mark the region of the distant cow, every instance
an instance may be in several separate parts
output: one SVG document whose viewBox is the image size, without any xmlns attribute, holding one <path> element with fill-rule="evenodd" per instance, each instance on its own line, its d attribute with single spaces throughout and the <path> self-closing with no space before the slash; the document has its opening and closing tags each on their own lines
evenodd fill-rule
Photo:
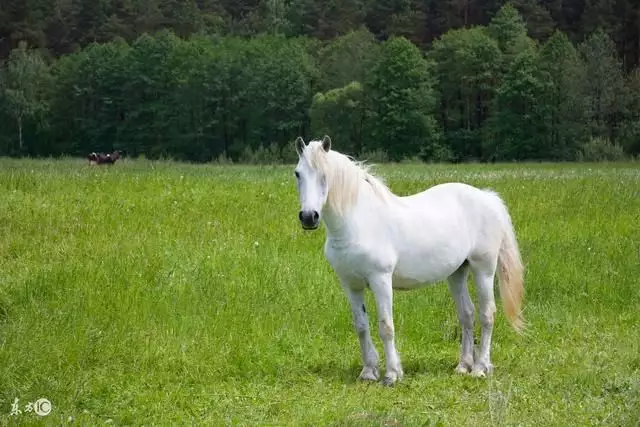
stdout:
<svg viewBox="0 0 640 427">
<path fill-rule="evenodd" d="M 89 161 L 90 165 L 94 165 L 107 164 L 111 165 L 115 163 L 121 156 L 121 151 L 117 150 L 113 152 L 106 154 L 102 153 L 98 153 L 92 152 L 87 157 Z"/>
</svg>

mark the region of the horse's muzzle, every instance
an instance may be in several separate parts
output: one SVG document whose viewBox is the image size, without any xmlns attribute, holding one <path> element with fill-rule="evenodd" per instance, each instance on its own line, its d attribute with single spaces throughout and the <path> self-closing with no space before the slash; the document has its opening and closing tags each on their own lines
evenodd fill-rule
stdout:
<svg viewBox="0 0 640 427">
<path fill-rule="evenodd" d="M 307 230 L 313 230 L 318 228 L 319 224 L 320 217 L 318 212 L 314 210 L 310 211 L 299 211 L 299 219 L 303 228 Z"/>
</svg>

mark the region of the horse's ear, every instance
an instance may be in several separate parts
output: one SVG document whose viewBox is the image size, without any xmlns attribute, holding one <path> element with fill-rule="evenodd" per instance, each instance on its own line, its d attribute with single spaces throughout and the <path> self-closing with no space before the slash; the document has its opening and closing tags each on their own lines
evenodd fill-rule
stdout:
<svg viewBox="0 0 640 427">
<path fill-rule="evenodd" d="M 329 136 L 327 135 L 325 135 L 322 140 L 322 148 L 323 148 L 325 152 L 329 152 L 331 148 L 331 140 Z"/>
<path fill-rule="evenodd" d="M 299 156 L 302 156 L 303 151 L 306 146 L 304 141 L 302 137 L 300 136 L 298 136 L 295 141 L 295 147 L 296 151 Z"/>
</svg>

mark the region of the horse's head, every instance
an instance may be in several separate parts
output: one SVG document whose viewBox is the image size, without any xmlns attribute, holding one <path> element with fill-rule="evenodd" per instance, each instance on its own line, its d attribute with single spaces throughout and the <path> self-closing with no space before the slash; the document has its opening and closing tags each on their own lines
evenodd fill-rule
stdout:
<svg viewBox="0 0 640 427">
<path fill-rule="evenodd" d="M 298 193 L 300 199 L 301 209 L 299 213 L 299 219 L 303 228 L 308 230 L 312 230 L 318 228 L 321 218 L 322 209 L 327 201 L 328 191 L 328 186 L 326 173 L 322 169 L 318 167 L 318 156 L 329 152 L 331 145 L 331 139 L 325 135 L 321 141 L 311 141 L 307 146 L 301 136 L 295 140 L 295 147 L 299 157 L 299 161 L 296 167 L 295 172 Z M 323 150 L 325 153 L 318 153 L 317 150 Z"/>
</svg>

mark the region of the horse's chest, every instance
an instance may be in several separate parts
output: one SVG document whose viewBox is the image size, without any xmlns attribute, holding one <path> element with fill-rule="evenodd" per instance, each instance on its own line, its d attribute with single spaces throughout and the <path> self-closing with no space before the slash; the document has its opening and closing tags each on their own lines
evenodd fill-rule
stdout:
<svg viewBox="0 0 640 427">
<path fill-rule="evenodd" d="M 325 248 L 325 255 L 332 267 L 338 274 L 355 278 L 365 278 L 375 271 L 388 271 L 393 268 L 393 255 L 383 248 L 377 250 L 364 244 L 342 244 L 327 241 Z"/>
</svg>

